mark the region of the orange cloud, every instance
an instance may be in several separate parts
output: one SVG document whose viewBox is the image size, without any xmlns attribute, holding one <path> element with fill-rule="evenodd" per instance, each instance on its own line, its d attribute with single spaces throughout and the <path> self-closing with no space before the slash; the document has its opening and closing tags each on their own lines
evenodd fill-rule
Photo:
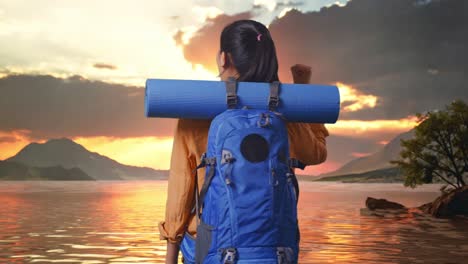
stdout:
<svg viewBox="0 0 468 264">
<path fill-rule="evenodd" d="M 381 140 L 383 141 L 379 141 L 378 144 L 383 145 L 385 145 L 389 143 L 391 141 L 385 140 Z"/>
<path fill-rule="evenodd" d="M 403 119 L 393 120 L 372 120 L 368 121 L 364 120 L 338 120 L 335 124 L 327 125 L 326 126 L 329 130 L 331 134 L 344 136 L 357 137 L 365 137 L 371 134 L 388 133 L 397 134 L 408 131 L 412 129 L 418 124 L 416 116 L 409 116 Z"/>
<path fill-rule="evenodd" d="M 340 94 L 342 107 L 342 111 L 347 112 L 352 112 L 360 110 L 366 108 L 373 108 L 376 106 L 378 98 L 373 95 L 367 95 L 362 93 L 358 90 L 351 86 L 337 81 L 336 85 L 338 86 Z"/>
<path fill-rule="evenodd" d="M 14 155 L 19 151 L 25 146 L 31 142 L 28 135 L 32 132 L 30 130 L 22 129 L 11 131 L 0 131 L 0 160 L 6 159 Z M 38 141 L 38 143 L 42 143 L 45 141 Z"/>
<path fill-rule="evenodd" d="M 95 63 L 93 66 L 94 68 L 101 69 L 116 70 L 117 68 L 117 66 L 111 64 L 101 63 Z"/>
<path fill-rule="evenodd" d="M 371 154 L 371 153 L 354 152 L 353 152 L 352 151 L 351 156 L 358 158 L 363 157 L 365 157 Z"/>
</svg>

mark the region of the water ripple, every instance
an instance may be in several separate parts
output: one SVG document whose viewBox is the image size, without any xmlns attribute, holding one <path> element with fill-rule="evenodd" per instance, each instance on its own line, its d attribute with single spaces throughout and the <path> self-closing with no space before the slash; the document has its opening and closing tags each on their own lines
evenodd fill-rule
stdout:
<svg viewBox="0 0 468 264">
<path fill-rule="evenodd" d="M 158 221 L 162 220 L 165 212 L 166 183 L 157 181 L 127 182 L 97 182 L 88 183 L 80 182 L 0 182 L 0 263 L 76 263 L 87 264 L 110 263 L 118 264 L 129 263 L 164 263 L 166 242 L 159 240 Z M 301 192 L 299 206 L 301 237 L 300 263 L 464 263 L 468 255 L 468 219 L 435 219 L 417 210 L 396 213 L 384 212 L 369 212 L 362 208 L 367 196 L 389 199 L 410 206 L 416 206 L 432 200 L 438 195 L 438 186 L 429 185 L 413 190 L 397 184 L 348 184 L 326 183 L 301 183 Z"/>
</svg>

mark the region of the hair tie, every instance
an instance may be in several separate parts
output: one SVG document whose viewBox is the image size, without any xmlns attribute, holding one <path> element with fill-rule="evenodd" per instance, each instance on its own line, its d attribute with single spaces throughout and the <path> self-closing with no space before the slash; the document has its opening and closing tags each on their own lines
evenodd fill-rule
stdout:
<svg viewBox="0 0 468 264">
<path fill-rule="evenodd" d="M 260 38 L 262 35 L 260 32 L 257 36 L 257 41 L 260 41 Z"/>
</svg>

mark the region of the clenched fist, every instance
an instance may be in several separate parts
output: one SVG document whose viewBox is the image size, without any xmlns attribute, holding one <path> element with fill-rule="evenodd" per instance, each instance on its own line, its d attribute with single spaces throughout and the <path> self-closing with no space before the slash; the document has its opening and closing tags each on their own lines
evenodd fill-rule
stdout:
<svg viewBox="0 0 468 264">
<path fill-rule="evenodd" d="M 303 64 L 296 64 L 291 67 L 291 71 L 293 76 L 294 83 L 301 84 L 306 84 L 310 83 L 311 76 L 312 72 L 311 67 Z"/>
</svg>

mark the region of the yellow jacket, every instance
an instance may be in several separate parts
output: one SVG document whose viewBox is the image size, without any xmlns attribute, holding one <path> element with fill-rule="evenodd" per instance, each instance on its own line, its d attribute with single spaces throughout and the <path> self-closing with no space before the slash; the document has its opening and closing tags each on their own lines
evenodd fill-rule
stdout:
<svg viewBox="0 0 468 264">
<path fill-rule="evenodd" d="M 192 235 L 196 235 L 196 220 L 191 211 L 194 205 L 194 197 L 195 181 L 192 172 L 196 166 L 200 163 L 200 157 L 206 150 L 208 132 L 211 120 L 179 119 L 177 125 L 174 138 L 171 160 L 168 184 L 165 220 L 159 223 L 160 238 L 169 240 L 169 242 L 176 243 L 180 242 L 184 235 L 186 230 Z M 287 123 L 288 135 L 290 147 L 290 156 L 296 158 L 309 165 L 314 165 L 324 162 L 327 156 L 326 142 L 325 137 L 329 136 L 328 131 L 323 124 L 299 123 Z M 198 172 L 198 186 L 202 186 L 204 180 L 205 170 L 201 168 Z"/>
</svg>

